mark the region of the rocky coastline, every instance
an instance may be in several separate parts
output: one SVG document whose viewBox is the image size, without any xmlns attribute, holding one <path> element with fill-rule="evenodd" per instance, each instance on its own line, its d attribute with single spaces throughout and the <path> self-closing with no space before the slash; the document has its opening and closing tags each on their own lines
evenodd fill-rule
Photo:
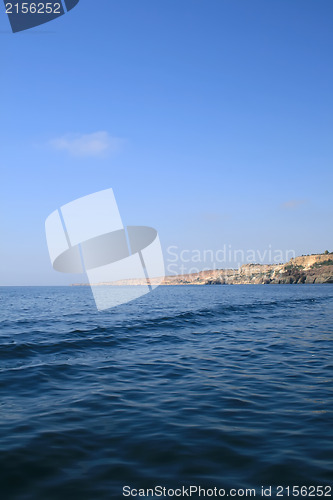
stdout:
<svg viewBox="0 0 333 500">
<path fill-rule="evenodd" d="M 255 284 L 312 284 L 333 283 L 333 253 L 328 253 L 303 256 L 293 258 L 286 263 L 280 264 L 249 264 L 243 265 L 238 269 L 223 269 L 203 271 L 197 273 L 169 276 L 165 277 L 161 285 L 210 285 Z M 146 280 L 138 279 L 133 279 L 129 280 L 122 280 L 110 283 L 106 282 L 93 284 L 102 286 L 109 285 L 121 286 L 128 285 L 146 285 Z M 160 283 L 160 278 L 153 278 L 149 280 L 152 285 Z M 85 286 L 78 284 L 74 284 L 71 286 Z"/>
</svg>

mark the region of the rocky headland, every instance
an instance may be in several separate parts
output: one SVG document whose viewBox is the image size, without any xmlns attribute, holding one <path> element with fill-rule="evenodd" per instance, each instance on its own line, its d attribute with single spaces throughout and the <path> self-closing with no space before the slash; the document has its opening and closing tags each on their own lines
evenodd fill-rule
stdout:
<svg viewBox="0 0 333 500">
<path fill-rule="evenodd" d="M 150 284 L 175 285 L 207 285 L 242 284 L 294 284 L 333 283 L 333 253 L 328 253 L 323 254 L 319 254 L 296 257 L 283 264 L 249 264 L 243 265 L 238 269 L 223 269 L 203 271 L 196 273 L 170 276 L 166 276 L 162 284 L 160 278 L 150 279 Z M 122 280 L 110 283 L 96 283 L 96 285 L 141 285 L 146 284 L 146 280 L 138 279 L 132 279 L 130 280 Z"/>
</svg>

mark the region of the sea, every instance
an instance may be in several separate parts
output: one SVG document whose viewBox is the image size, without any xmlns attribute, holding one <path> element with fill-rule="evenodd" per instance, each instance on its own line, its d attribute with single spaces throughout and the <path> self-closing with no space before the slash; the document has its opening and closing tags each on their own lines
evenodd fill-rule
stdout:
<svg viewBox="0 0 333 500">
<path fill-rule="evenodd" d="M 141 498 L 228 498 L 333 497 L 333 285 L 302 285 L 162 286 L 135 301 L 98 313 L 89 287 L 0 287 L 0 500 L 67 500 Z"/>
</svg>

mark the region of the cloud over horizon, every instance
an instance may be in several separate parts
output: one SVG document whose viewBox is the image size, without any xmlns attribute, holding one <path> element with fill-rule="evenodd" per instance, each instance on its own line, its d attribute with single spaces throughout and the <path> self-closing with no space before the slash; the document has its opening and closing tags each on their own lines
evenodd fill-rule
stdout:
<svg viewBox="0 0 333 500">
<path fill-rule="evenodd" d="M 111 152 L 114 152 L 120 147 L 121 139 L 111 136 L 107 131 L 98 131 L 90 134 L 69 134 L 53 139 L 49 143 L 54 149 L 67 152 L 72 156 L 81 157 L 102 157 Z"/>
</svg>

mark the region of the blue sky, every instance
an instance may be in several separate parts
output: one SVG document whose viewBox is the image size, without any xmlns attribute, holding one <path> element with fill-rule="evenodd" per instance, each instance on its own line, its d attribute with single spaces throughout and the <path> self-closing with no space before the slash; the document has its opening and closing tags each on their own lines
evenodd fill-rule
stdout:
<svg viewBox="0 0 333 500">
<path fill-rule="evenodd" d="M 210 0 L 206 2 L 195 0 L 81 0 L 77 7 L 64 16 L 33 30 L 12 34 L 4 10 L 0 14 L 1 102 L 0 170 L 1 174 L 0 197 L 1 216 L 0 285 L 67 284 L 80 279 L 54 272 L 49 261 L 44 231 L 44 221 L 53 210 L 74 199 L 102 189 L 113 188 L 125 224 L 150 225 L 158 229 L 166 258 L 169 246 L 190 250 L 219 249 L 226 244 L 235 249 L 293 249 L 297 255 L 333 250 L 332 220 L 333 100 L 333 5 L 331 0 Z M 202 262 L 204 268 L 212 263 Z"/>
</svg>

